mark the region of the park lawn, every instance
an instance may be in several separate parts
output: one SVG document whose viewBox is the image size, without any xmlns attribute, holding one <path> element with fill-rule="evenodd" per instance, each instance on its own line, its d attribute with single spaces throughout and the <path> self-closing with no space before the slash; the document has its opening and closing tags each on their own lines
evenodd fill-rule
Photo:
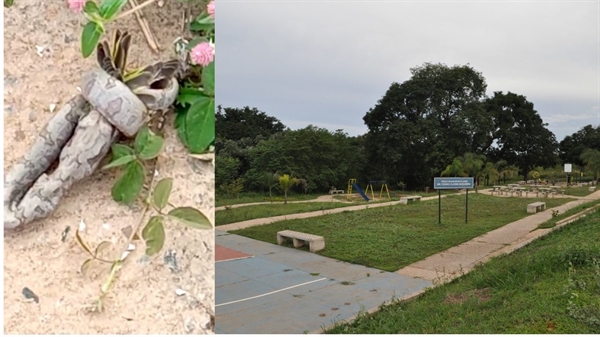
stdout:
<svg viewBox="0 0 600 337">
<path fill-rule="evenodd" d="M 261 202 L 270 202 L 271 200 L 268 193 L 263 193 L 248 192 L 242 193 L 237 198 L 233 198 L 222 195 L 216 195 L 215 205 L 216 207 L 239 204 Z M 288 196 L 288 201 L 293 201 L 308 200 L 315 199 L 324 194 L 299 194 L 289 193 Z M 285 198 L 281 195 L 274 194 L 272 202 L 283 202 Z"/>
<path fill-rule="evenodd" d="M 580 196 L 580 197 L 590 195 L 588 194 L 594 193 L 589 191 L 589 186 L 580 186 L 578 187 L 569 187 L 565 189 L 565 195 Z"/>
<path fill-rule="evenodd" d="M 542 229 L 547 228 L 551 228 L 555 227 L 557 223 L 567 218 L 583 211 L 588 210 L 593 207 L 600 204 L 600 199 L 594 200 L 589 202 L 578 205 L 567 211 L 563 213 L 559 214 L 551 219 L 539 225 L 538 228 Z"/>
<path fill-rule="evenodd" d="M 344 212 L 312 218 L 288 220 L 234 231 L 232 233 L 276 244 L 276 232 L 282 230 L 294 230 L 324 236 L 327 248 L 317 253 L 336 259 L 394 272 L 403 267 L 514 221 L 527 216 L 526 205 L 538 200 L 529 198 L 499 198 L 481 194 L 469 193 L 469 221 L 465 225 L 465 195 L 452 195 L 442 198 L 442 225 L 438 224 L 438 200 L 423 201 L 407 205 L 397 205 L 350 212 Z M 573 200 L 569 198 L 549 198 L 544 200 L 548 209 Z"/>
<path fill-rule="evenodd" d="M 281 203 L 263 204 L 248 206 L 233 208 L 225 210 L 220 210 L 215 212 L 215 222 L 217 226 L 253 219 L 271 217 L 275 216 L 309 212 L 316 211 L 325 210 L 342 207 L 346 207 L 356 205 L 355 203 L 329 202 L 308 202 L 306 203 L 291 203 L 285 204 Z"/>
<path fill-rule="evenodd" d="M 492 259 L 487 263 L 476 268 L 468 274 L 447 284 L 428 290 L 418 298 L 381 307 L 379 311 L 371 315 L 362 314 L 351 323 L 341 322 L 326 333 L 371 334 L 422 334 L 426 333 L 445 334 L 600 334 L 600 246 L 597 242 L 600 231 L 600 208 L 588 216 L 557 230 L 513 253 Z M 569 271 L 569 263 L 575 268 Z"/>
</svg>

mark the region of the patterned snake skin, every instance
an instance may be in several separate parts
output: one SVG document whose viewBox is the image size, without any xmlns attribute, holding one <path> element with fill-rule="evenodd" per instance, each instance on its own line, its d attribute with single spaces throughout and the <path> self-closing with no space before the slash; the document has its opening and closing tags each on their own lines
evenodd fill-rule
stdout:
<svg viewBox="0 0 600 337">
<path fill-rule="evenodd" d="M 57 207 L 65 193 L 72 185 L 93 173 L 121 133 L 132 138 L 148 119 L 148 110 L 166 111 L 173 103 L 178 94 L 178 83 L 173 76 L 162 80 L 167 82 L 161 89 L 143 88 L 133 88 L 125 84 L 101 69 L 95 69 L 84 74 L 82 82 L 82 93 L 66 103 L 48 123 L 40 133 L 28 153 L 9 170 L 4 182 L 4 225 L 5 229 L 12 229 L 50 215 Z M 58 164 L 55 170 L 50 173 L 46 173 L 57 160 Z M 160 68 L 164 64 L 159 62 L 155 67 Z"/>
</svg>

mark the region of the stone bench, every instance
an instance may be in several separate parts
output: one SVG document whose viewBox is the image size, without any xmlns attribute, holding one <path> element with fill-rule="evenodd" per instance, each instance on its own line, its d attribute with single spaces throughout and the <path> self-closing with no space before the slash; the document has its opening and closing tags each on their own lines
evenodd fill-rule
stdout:
<svg viewBox="0 0 600 337">
<path fill-rule="evenodd" d="M 346 192 L 343 190 L 331 190 L 330 189 L 329 194 L 343 194 Z"/>
<path fill-rule="evenodd" d="M 301 247 L 307 243 L 308 243 L 310 252 L 314 252 L 319 251 L 325 248 L 324 237 L 295 231 L 287 230 L 277 232 L 277 243 L 280 245 L 284 243 L 288 239 L 292 239 L 294 248 L 298 248 Z"/>
<path fill-rule="evenodd" d="M 400 202 L 402 204 L 408 204 L 414 202 L 418 202 L 423 197 L 419 196 L 407 196 L 405 197 L 401 197 Z"/>
<path fill-rule="evenodd" d="M 546 209 L 546 203 L 544 202 L 534 202 L 536 203 L 532 203 L 527 206 L 527 212 L 530 213 L 537 213 L 538 211 L 542 211 Z"/>
<path fill-rule="evenodd" d="M 592 186 L 590 187 L 588 187 L 588 191 L 590 192 L 594 192 L 596 189 L 596 187 Z"/>
</svg>

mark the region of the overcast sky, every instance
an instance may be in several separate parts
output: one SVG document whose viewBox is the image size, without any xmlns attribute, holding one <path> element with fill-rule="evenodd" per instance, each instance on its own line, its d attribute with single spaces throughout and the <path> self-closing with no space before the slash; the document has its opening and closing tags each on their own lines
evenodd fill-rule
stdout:
<svg viewBox="0 0 600 337">
<path fill-rule="evenodd" d="M 218 59 L 217 64 L 217 103 L 225 107 L 255 107 L 281 120 L 287 126 L 295 130 L 311 124 L 333 130 L 342 129 L 351 135 L 363 134 L 368 131 L 361 118 L 386 92 L 392 82 L 402 83 L 410 78 L 410 68 L 429 62 L 456 65 L 469 64 L 486 78 L 488 97 L 495 91 L 509 91 L 528 97 L 559 141 L 588 124 L 599 125 L 600 85 L 600 9 L 598 1 L 528 2 L 521 1 L 419 2 L 384 1 L 251 1 L 217 0 Z"/>
</svg>

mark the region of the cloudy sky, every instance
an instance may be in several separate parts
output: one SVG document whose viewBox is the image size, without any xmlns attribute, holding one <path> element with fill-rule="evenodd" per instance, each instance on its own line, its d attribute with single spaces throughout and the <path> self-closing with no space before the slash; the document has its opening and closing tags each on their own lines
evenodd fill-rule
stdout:
<svg viewBox="0 0 600 337">
<path fill-rule="evenodd" d="M 254 107 L 280 119 L 286 126 L 295 129 L 311 124 L 333 130 L 342 129 L 352 135 L 364 134 L 367 130 L 361 118 L 385 93 L 392 82 L 402 83 L 410 78 L 410 68 L 429 62 L 456 65 L 469 64 L 486 78 L 488 96 L 495 91 L 509 91 L 528 97 L 559 141 L 588 124 L 600 124 L 600 6 L 598 1 L 527 2 L 523 1 L 403 1 L 263 1 L 217 0 L 218 55 L 217 68 L 217 103 L 225 107 Z"/>
</svg>

